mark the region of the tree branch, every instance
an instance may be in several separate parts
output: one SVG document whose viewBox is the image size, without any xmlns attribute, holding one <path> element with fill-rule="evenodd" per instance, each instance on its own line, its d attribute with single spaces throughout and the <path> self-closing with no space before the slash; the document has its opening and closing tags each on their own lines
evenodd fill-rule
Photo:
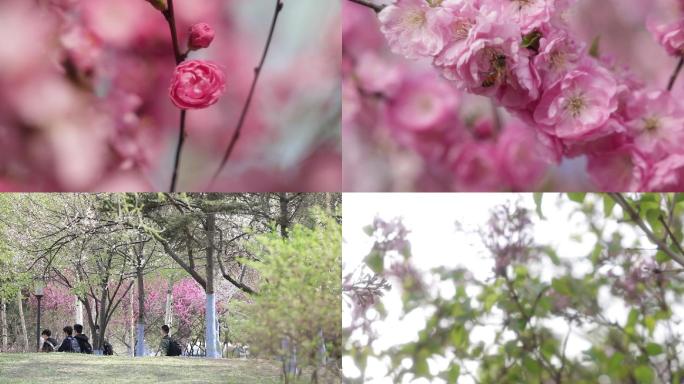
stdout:
<svg viewBox="0 0 684 384">
<path fill-rule="evenodd" d="M 353 3 L 367 7 L 371 9 L 375 12 L 378 13 L 384 9 L 385 5 L 381 5 L 375 4 L 368 0 L 348 0 Z"/>
<path fill-rule="evenodd" d="M 670 91 L 673 89 L 676 80 L 680 72 L 684 66 L 684 57 L 681 57 L 679 61 L 675 69 L 675 70 L 669 80 L 667 90 Z"/>
<path fill-rule="evenodd" d="M 645 223 L 634 209 L 620 193 L 609 193 L 609 196 L 618 204 L 622 207 L 622 208 L 630 217 L 642 230 L 646 235 L 650 241 L 657 245 L 658 248 L 674 261 L 683 266 L 684 266 L 684 255 L 675 253 L 663 241 L 659 239 Z"/>
<path fill-rule="evenodd" d="M 172 42 L 176 66 L 185 60 L 187 55 L 181 53 L 179 44 L 174 11 L 173 0 L 168 0 L 168 9 L 162 12 L 169 26 Z M 185 129 L 186 110 L 181 110 L 180 115 L 180 120 L 179 124 L 180 126 L 178 143 L 174 158 L 174 166 L 170 190 L 173 193 L 176 189 L 177 177 L 182 149 L 186 134 Z"/>
<path fill-rule="evenodd" d="M 238 140 L 253 98 L 258 81 L 270 47 L 274 34 L 278 18 L 284 6 L 282 0 L 275 0 L 275 9 L 268 36 L 263 52 L 262 56 L 258 65 L 254 70 L 254 76 L 248 95 L 237 124 L 226 151 L 218 168 L 211 179 L 210 186 L 212 185 L 227 163 L 231 155 Z"/>
</svg>

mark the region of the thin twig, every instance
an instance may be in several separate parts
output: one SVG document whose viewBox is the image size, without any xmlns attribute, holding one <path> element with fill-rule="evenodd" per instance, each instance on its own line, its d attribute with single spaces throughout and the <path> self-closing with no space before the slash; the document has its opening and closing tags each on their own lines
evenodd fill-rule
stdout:
<svg viewBox="0 0 684 384">
<path fill-rule="evenodd" d="M 367 0 L 348 0 L 350 1 L 357 4 L 368 7 L 377 13 L 379 13 L 386 6 L 382 5 L 375 4 Z"/>
<path fill-rule="evenodd" d="M 666 234 L 664 243 L 667 238 L 667 234 L 672 240 L 672 242 L 677 249 L 680 253 L 684 254 L 684 250 L 675 236 L 667 222 L 666 222 L 662 216 L 659 216 L 659 220 L 662 224 L 666 230 Z"/>
<path fill-rule="evenodd" d="M 186 114 L 186 110 L 181 110 L 180 121 L 180 126 L 178 142 L 175 154 L 174 166 L 170 191 L 175 193 L 177 183 L 178 173 L 181 156 L 182 149 L 186 136 L 185 126 Z"/>
<path fill-rule="evenodd" d="M 181 54 L 180 49 L 175 19 L 173 0 L 168 0 L 168 7 L 166 11 L 163 11 L 163 14 L 168 23 L 172 40 L 175 62 L 177 66 L 186 59 L 187 54 Z M 186 135 L 185 130 L 185 124 L 186 110 L 181 110 L 180 115 L 180 123 L 178 144 L 177 146 L 174 158 L 174 165 L 170 190 L 171 192 L 175 192 L 176 188 L 179 167 L 181 154 L 184 141 Z"/>
<path fill-rule="evenodd" d="M 657 245 L 660 250 L 667 254 L 668 257 L 684 267 L 684 255 L 677 254 L 658 238 L 644 222 L 636 211 L 626 200 L 620 193 L 609 193 L 609 195 L 630 217 L 642 230 L 646 235 L 650 241 Z"/>
<path fill-rule="evenodd" d="M 239 119 L 226 151 L 220 165 L 212 177 L 211 183 L 213 183 L 226 165 L 240 136 L 241 131 L 251 104 L 260 75 L 261 71 L 263 67 L 273 38 L 278 18 L 284 6 L 282 0 L 275 0 L 275 9 L 267 39 L 262 56 L 258 65 L 254 70 L 254 77 L 246 101 L 244 105 Z"/>
<path fill-rule="evenodd" d="M 680 72 L 684 66 L 684 56 L 682 57 L 681 57 L 676 67 L 674 72 L 670 78 L 668 85 L 667 90 L 670 91 L 673 89 L 675 82 Z"/>
</svg>

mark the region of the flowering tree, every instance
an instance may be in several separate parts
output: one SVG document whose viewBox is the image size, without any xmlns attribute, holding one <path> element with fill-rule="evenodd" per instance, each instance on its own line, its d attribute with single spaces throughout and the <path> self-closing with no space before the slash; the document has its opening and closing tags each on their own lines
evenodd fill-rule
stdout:
<svg viewBox="0 0 684 384">
<path fill-rule="evenodd" d="M 369 357 L 380 359 L 393 379 L 400 382 L 501 383 L 665 383 L 680 382 L 684 368 L 681 363 L 682 335 L 677 325 L 682 318 L 681 284 L 682 198 L 678 195 L 643 194 L 634 196 L 573 194 L 559 201 L 583 222 L 578 233 L 558 233 L 555 237 L 574 236 L 591 244 L 587 255 L 572 258 L 560 257 L 554 248 L 537 240 L 534 223 L 544 223 L 541 201 L 551 197 L 538 195 L 538 213 L 527 204 L 516 202 L 493 208 L 488 223 L 474 230 L 458 227 L 459 232 L 467 231 L 482 247 L 491 269 L 487 277 L 477 276 L 470 267 L 442 267 L 420 273 L 420 255 L 411 254 L 406 230 L 399 221 L 376 220 L 367 230 L 375 244 L 366 258 L 365 271 L 392 283 L 392 289 L 400 292 L 402 317 L 422 312 L 426 318 L 414 341 L 379 350 L 372 342 L 383 332 L 382 321 L 387 313 L 382 300 L 369 298 L 370 290 L 364 296 L 348 295 L 353 318 L 346 347 L 361 376 L 349 377 L 350 382 L 364 382 Z M 472 248 L 464 247 L 458 253 L 469 259 L 476 255 L 462 254 Z"/>
<path fill-rule="evenodd" d="M 365 137 L 384 142 L 388 139 L 413 153 L 425 166 L 396 168 L 413 176 L 413 183 L 397 184 L 393 177 L 371 188 L 446 190 L 535 190 L 540 188 L 611 190 L 669 190 L 681 188 L 682 155 L 680 149 L 683 136 L 684 112 L 675 83 L 684 61 L 683 3 L 632 1 L 644 14 L 625 16 L 619 10 L 602 12 L 601 24 L 608 30 L 630 30 L 629 38 L 644 40 L 646 27 L 664 50 L 655 54 L 674 56 L 656 69 L 670 78 L 660 85 L 660 76 L 645 76 L 623 64 L 634 46 L 642 47 L 646 42 L 627 47 L 599 45 L 599 37 L 589 42 L 581 34 L 596 33 L 581 22 L 596 9 L 572 0 L 501 1 L 497 0 L 398 0 L 382 4 L 376 1 L 346 1 L 344 26 L 343 93 L 345 112 L 343 119 L 348 142 L 358 148 L 349 159 L 349 166 L 367 166 L 369 156 L 364 156 Z M 572 183 L 555 174 L 585 166 L 588 178 L 580 176 Z M 352 188 L 367 189 L 363 174 L 350 172 Z M 677 14 L 678 21 L 663 25 L 665 10 Z M 558 172 L 552 165 L 581 156 L 586 162 L 566 162 Z M 400 160 L 407 156 L 385 145 L 382 149 Z M 387 54 L 391 52 L 417 62 L 412 63 Z M 653 14 L 647 23 L 643 17 L 647 11 Z"/>
<path fill-rule="evenodd" d="M 339 184 L 339 154 L 334 116 L 339 116 L 339 29 L 339 8 L 320 3 L 306 4 L 294 2 L 285 7 L 282 0 L 260 2 L 208 0 L 200 4 L 191 0 L 42 0 L 38 1 L 8 0 L 0 5 L 1 22 L 8 27 L 1 39 L 8 42 L 0 52 L 0 98 L 5 106 L 0 123 L 3 138 L 0 148 L 0 190 L 173 190 L 178 188 L 199 190 L 276 189 L 273 185 L 308 185 L 307 189 L 330 189 Z M 304 12 L 312 16 L 312 23 L 291 23 Z M 308 39 L 312 31 L 323 32 L 315 39 Z"/>
</svg>

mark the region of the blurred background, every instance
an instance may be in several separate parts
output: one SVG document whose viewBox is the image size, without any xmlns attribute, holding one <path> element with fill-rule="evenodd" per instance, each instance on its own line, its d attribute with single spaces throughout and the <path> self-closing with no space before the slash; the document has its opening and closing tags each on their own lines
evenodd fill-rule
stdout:
<svg viewBox="0 0 684 384">
<path fill-rule="evenodd" d="M 144 0 L 4 0 L 0 2 L 0 134 L 0 191 L 136 191 L 169 189 L 179 124 L 179 112 L 167 95 L 174 64 L 169 30 L 163 15 Z M 340 3 L 336 0 L 290 0 L 285 3 L 245 126 L 232 158 L 211 189 L 231 191 L 265 191 L 295 189 L 299 191 L 325 191 L 341 189 L 340 101 Z M 174 0 L 180 43 L 183 51 L 189 26 L 204 21 L 216 29 L 216 37 L 210 48 L 192 53 L 189 58 L 213 60 L 224 67 L 227 74 L 227 91 L 217 104 L 207 109 L 188 112 L 187 124 L 188 136 L 182 156 L 178 189 L 185 191 L 206 189 L 234 130 L 265 43 L 274 10 L 275 0 Z"/>
<path fill-rule="evenodd" d="M 454 89 L 454 84 L 440 78 L 429 62 L 406 60 L 390 52 L 379 29 L 377 18 L 369 9 L 345 0 L 343 6 L 343 95 L 344 189 L 354 191 L 591 191 L 597 189 L 587 173 L 587 159 L 583 157 L 565 159 L 559 164 L 551 164 L 546 158 L 544 145 L 535 141 L 528 126 L 506 114 L 502 108 L 493 109 L 490 99 L 464 94 Z M 682 17 L 682 0 L 577 0 L 564 16 L 578 40 L 589 46 L 598 36 L 600 54 L 613 61 L 616 68 L 629 67 L 634 77 L 651 89 L 664 89 L 677 63 L 676 59 L 668 56 L 646 29 L 646 21 L 651 18 L 660 23 L 670 22 Z M 445 118 L 436 130 L 420 129 L 425 122 L 416 117 L 409 121 L 407 115 L 423 113 L 424 119 L 438 119 L 433 115 L 445 109 L 446 102 L 453 114 Z M 398 86 L 402 99 L 383 103 L 380 90 Z M 684 93 L 684 81 L 678 81 L 672 94 L 681 97 Z M 495 127 L 499 125 L 505 128 L 499 132 Z M 391 2 L 378 0 L 377 5 Z"/>
</svg>

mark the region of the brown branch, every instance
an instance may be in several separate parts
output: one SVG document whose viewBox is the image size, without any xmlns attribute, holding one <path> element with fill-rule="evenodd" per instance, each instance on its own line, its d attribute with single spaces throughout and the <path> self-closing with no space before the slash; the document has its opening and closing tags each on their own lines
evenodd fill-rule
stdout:
<svg viewBox="0 0 684 384">
<path fill-rule="evenodd" d="M 187 55 L 180 52 L 180 49 L 174 11 L 173 0 L 168 0 L 168 9 L 162 12 L 169 26 L 176 65 L 178 65 L 185 60 Z M 186 134 L 185 130 L 186 110 L 181 110 L 180 115 L 180 120 L 179 124 L 180 126 L 178 143 L 174 158 L 174 165 L 170 190 L 173 193 L 176 189 L 177 180 L 181 154 Z"/>
<path fill-rule="evenodd" d="M 372 3 L 371 1 L 365 0 L 348 0 L 353 3 L 367 7 L 371 9 L 375 12 L 378 13 L 383 10 L 385 6 Z"/>
<path fill-rule="evenodd" d="M 657 237 L 641 218 L 638 213 L 626 200 L 620 193 L 609 193 L 609 196 L 618 204 L 622 207 L 622 208 L 630 217 L 642 230 L 646 235 L 650 241 L 657 245 L 658 248 L 674 261 L 683 266 L 684 266 L 684 255 L 675 253 L 661 240 Z"/>
<path fill-rule="evenodd" d="M 238 140 L 253 98 L 259 78 L 267 56 L 274 34 L 278 18 L 284 6 L 282 0 L 275 0 L 275 9 L 268 36 L 259 64 L 254 70 L 254 76 L 248 95 L 237 124 L 226 151 L 218 168 L 215 172 L 211 180 L 210 185 L 211 186 L 226 165 L 231 155 Z"/>
<path fill-rule="evenodd" d="M 667 90 L 670 91 L 673 89 L 676 80 L 680 72 L 684 66 L 684 56 L 682 57 L 681 57 L 674 71 L 669 80 Z"/>
</svg>

